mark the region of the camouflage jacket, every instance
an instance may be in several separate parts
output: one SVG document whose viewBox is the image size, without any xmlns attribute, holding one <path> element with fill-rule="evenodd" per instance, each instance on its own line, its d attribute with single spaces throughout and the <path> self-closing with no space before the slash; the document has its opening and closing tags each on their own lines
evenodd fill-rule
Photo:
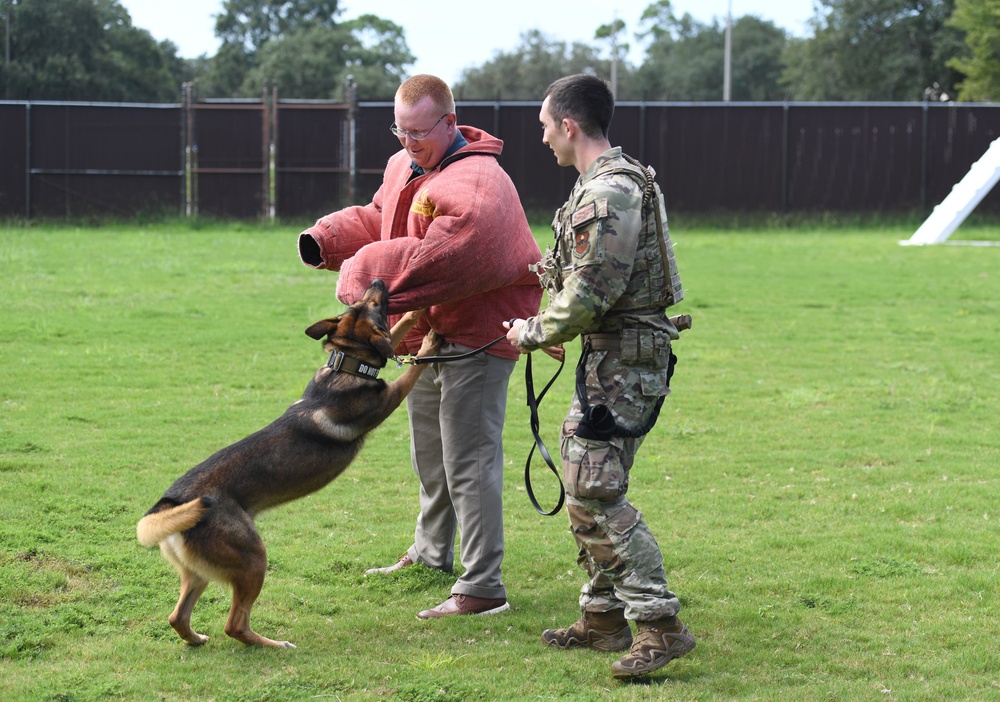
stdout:
<svg viewBox="0 0 1000 702">
<path fill-rule="evenodd" d="M 639 185 L 641 170 L 627 161 L 620 148 L 616 147 L 605 152 L 579 177 L 566 203 L 557 211 L 552 224 L 556 239 L 536 268 L 543 286 L 549 291 L 547 308 L 527 321 L 519 333 L 519 345 L 528 350 L 565 342 L 587 333 L 621 334 L 623 325 L 633 325 L 663 333 L 671 339 L 677 339 L 677 331 L 664 314 L 666 307 L 682 299 L 683 295 L 676 269 L 664 211 L 660 210 L 663 242 L 657 234 L 655 207 L 662 206 L 662 196 L 656 187 L 657 198 L 644 202 L 644 188 Z"/>
</svg>

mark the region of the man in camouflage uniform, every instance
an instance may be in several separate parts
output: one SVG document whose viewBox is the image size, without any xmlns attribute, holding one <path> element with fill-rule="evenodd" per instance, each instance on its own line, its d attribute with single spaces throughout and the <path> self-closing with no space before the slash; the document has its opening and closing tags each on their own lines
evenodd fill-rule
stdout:
<svg viewBox="0 0 1000 702">
<path fill-rule="evenodd" d="M 577 372 L 578 389 L 562 428 L 561 450 L 570 526 L 579 549 L 578 562 L 591 578 L 582 588 L 579 603 L 583 617 L 569 628 L 544 631 L 542 641 L 558 648 L 588 647 L 605 651 L 631 650 L 611 667 L 615 678 L 629 678 L 648 674 L 695 648 L 694 638 L 677 617 L 680 602 L 668 588 L 660 549 L 641 515 L 626 498 L 631 468 L 645 432 L 651 428 L 668 388 L 672 365 L 671 341 L 678 338 L 678 330 L 664 310 L 683 298 L 660 193 L 649 171 L 611 145 L 607 136 L 615 102 L 606 84 L 595 76 L 579 75 L 559 79 L 548 88 L 540 113 L 544 143 L 552 149 L 560 166 L 575 166 L 581 175 L 553 222 L 555 243 L 537 267 L 549 295 L 548 307 L 533 318 L 509 321 L 507 339 L 523 353 L 552 347 L 580 336 L 584 349 Z M 632 636 L 629 620 L 636 622 L 636 636 Z"/>
</svg>

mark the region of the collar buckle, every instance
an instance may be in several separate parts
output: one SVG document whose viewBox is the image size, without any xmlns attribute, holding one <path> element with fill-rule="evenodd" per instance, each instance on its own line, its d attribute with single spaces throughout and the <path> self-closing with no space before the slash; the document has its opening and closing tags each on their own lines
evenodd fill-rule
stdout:
<svg viewBox="0 0 1000 702">
<path fill-rule="evenodd" d="M 327 365 L 330 368 L 335 372 L 340 371 L 342 365 L 346 354 L 342 351 L 334 350 L 331 355 Z"/>
</svg>

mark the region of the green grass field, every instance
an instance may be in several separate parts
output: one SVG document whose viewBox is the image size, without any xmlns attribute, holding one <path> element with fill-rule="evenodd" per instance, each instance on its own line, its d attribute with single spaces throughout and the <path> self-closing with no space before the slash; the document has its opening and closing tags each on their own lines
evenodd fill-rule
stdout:
<svg viewBox="0 0 1000 702">
<path fill-rule="evenodd" d="M 302 330 L 338 310 L 332 274 L 302 267 L 295 252 L 296 229 L 172 224 L 96 228 L 0 227 L 0 696 L 5 700 L 755 700 L 990 700 L 1000 698 L 1000 502 L 1000 353 L 1000 247 L 899 247 L 913 230 L 889 226 L 758 230 L 686 229 L 676 222 L 673 231 L 688 298 L 676 309 L 694 316 L 694 328 L 679 341 L 674 390 L 633 471 L 630 498 L 643 511 L 664 552 L 667 573 L 699 648 L 642 683 L 621 684 L 609 676 L 616 654 L 548 649 L 538 638 L 544 628 L 574 622 L 581 583 L 565 513 L 549 519 L 535 513 L 524 490 L 523 467 L 531 443 L 521 362 L 511 384 L 506 436 L 506 583 L 513 611 L 496 616 L 419 622 L 414 613 L 446 598 L 453 577 L 418 567 L 390 577 L 363 577 L 364 568 L 391 563 L 411 542 L 419 489 L 409 466 L 405 409 L 375 432 L 355 464 L 325 490 L 259 518 L 271 565 L 252 623 L 263 635 L 294 641 L 297 650 L 253 650 L 224 636 L 230 593 L 213 584 L 194 611 L 194 627 L 213 638 L 200 649 L 185 646 L 165 622 L 178 594 L 178 577 L 157 552 L 135 542 L 135 523 L 177 476 L 218 449 L 267 424 L 296 399 L 326 355 Z M 542 431 L 551 450 L 572 389 L 573 347 L 563 375 L 542 406 Z M 532 472 L 537 496 L 548 506 L 557 496 L 553 477 L 536 457 Z M 985 225 L 961 233 L 964 238 L 1000 240 L 999 229 Z M 555 362 L 537 354 L 535 377 L 551 375 Z"/>
</svg>

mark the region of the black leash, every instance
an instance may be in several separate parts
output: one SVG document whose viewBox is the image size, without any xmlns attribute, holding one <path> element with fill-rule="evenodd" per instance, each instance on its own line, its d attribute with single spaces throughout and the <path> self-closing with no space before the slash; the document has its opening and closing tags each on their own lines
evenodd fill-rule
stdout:
<svg viewBox="0 0 1000 702">
<path fill-rule="evenodd" d="M 486 350 L 500 342 L 506 340 L 506 336 L 504 335 L 476 349 L 461 354 L 442 356 L 432 356 L 416 357 L 414 356 L 402 357 L 397 356 L 392 358 L 400 365 L 407 364 L 419 365 L 431 363 L 457 361 L 471 357 Z"/>
<path fill-rule="evenodd" d="M 561 361 L 558 369 L 539 394 L 535 396 L 531 360 L 531 354 L 527 354 L 525 377 L 527 396 L 527 403 L 530 410 L 530 425 L 534 440 L 525 465 L 525 485 L 530 500 L 536 511 L 545 516 L 553 516 L 559 512 L 565 502 L 565 491 L 560 474 L 553 461 L 539 434 L 540 421 L 538 415 L 538 406 L 563 369 L 565 358 Z M 545 462 L 558 479 L 560 494 L 557 505 L 548 513 L 540 506 L 531 487 L 530 472 L 531 461 L 536 447 Z M 465 353 L 445 356 L 403 357 L 393 357 L 398 364 L 423 364 L 461 360 L 475 355 L 506 339 L 506 334 L 483 346 Z"/>
<path fill-rule="evenodd" d="M 535 443 L 530 450 L 525 467 L 525 485 L 529 498 L 537 512 L 545 516 L 552 516 L 559 512 L 565 502 L 565 490 L 559 470 L 555 466 L 539 434 L 538 406 L 563 369 L 565 357 L 560 361 L 559 367 L 539 395 L 535 397 L 530 353 L 528 355 L 525 373 L 527 401 L 530 411 L 530 423 Z M 618 425 L 609 408 L 605 406 L 590 406 L 587 399 L 585 376 L 585 362 L 591 346 L 587 341 L 578 363 L 576 374 L 576 391 L 585 416 L 576 430 L 577 436 L 583 436 L 591 430 L 590 438 L 606 441 L 615 436 L 637 438 L 651 431 L 658 417 L 666 396 L 659 397 L 646 423 L 639 429 L 627 429 Z M 559 483 L 560 493 L 556 506 L 548 513 L 541 508 L 535 497 L 531 486 L 530 473 L 531 461 L 536 445 L 541 455 Z M 691 328 L 691 318 L 689 314 L 670 318 L 679 331 Z M 668 361 L 667 380 L 668 389 L 678 359 L 671 350 Z M 593 432 L 595 421 L 598 430 Z"/>
<path fill-rule="evenodd" d="M 538 405 L 563 369 L 565 357 L 561 362 L 558 369 L 537 397 L 534 392 L 531 358 L 529 353 L 526 366 L 525 379 L 527 394 L 527 403 L 530 409 L 530 423 L 535 442 L 529 453 L 525 467 L 525 485 L 530 500 L 536 511 L 544 516 L 552 516 L 558 513 L 565 501 L 565 489 L 560 474 L 549 454 L 539 434 Z M 619 426 L 608 408 L 602 405 L 589 406 L 585 385 L 585 362 L 591 346 L 587 343 L 578 363 L 576 375 L 576 391 L 585 415 L 577 430 L 578 436 L 606 441 L 615 435 L 626 437 L 637 438 L 651 431 L 656 422 L 665 398 L 661 395 L 655 404 L 650 417 L 640 429 L 632 430 Z M 559 482 L 560 495 L 557 504 L 552 510 L 547 512 L 539 505 L 531 486 L 530 472 L 531 460 L 536 446 L 544 460 Z M 671 352 L 669 361 L 667 382 L 668 386 L 677 360 L 675 355 Z"/>
<path fill-rule="evenodd" d="M 532 368 L 531 354 L 527 354 L 525 380 L 527 395 L 527 404 L 530 410 L 530 425 L 534 438 L 534 442 L 527 458 L 524 475 L 526 491 L 532 504 L 538 513 L 544 516 L 553 516 L 559 512 L 565 502 L 565 490 L 560 473 L 553 461 L 539 434 L 539 427 L 538 406 L 563 369 L 565 356 L 555 373 L 539 394 L 535 397 Z M 536 446 L 545 462 L 556 477 L 559 485 L 560 494 L 556 506 L 550 511 L 546 512 L 539 504 L 531 487 L 530 470 L 532 457 Z"/>
</svg>

